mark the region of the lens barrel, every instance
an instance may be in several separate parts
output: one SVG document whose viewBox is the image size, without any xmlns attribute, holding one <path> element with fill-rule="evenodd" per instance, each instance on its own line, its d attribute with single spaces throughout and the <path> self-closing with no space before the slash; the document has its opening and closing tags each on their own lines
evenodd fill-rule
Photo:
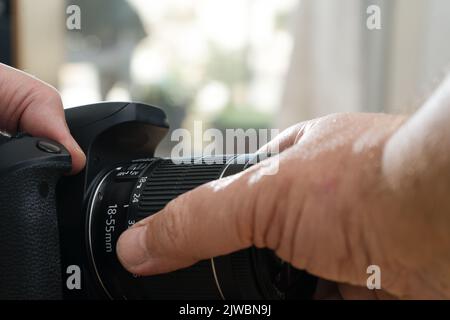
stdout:
<svg viewBox="0 0 450 320">
<path fill-rule="evenodd" d="M 256 157 L 251 155 L 219 156 L 174 160 L 157 158 L 137 160 L 100 175 L 94 184 L 88 206 L 87 236 L 88 252 L 94 273 L 106 295 L 113 299 L 306 299 L 311 297 L 315 288 L 316 279 L 305 272 L 295 269 L 275 256 L 271 250 L 251 248 L 200 262 L 188 268 L 161 275 L 141 277 L 130 274 L 120 264 L 116 256 L 115 247 L 120 234 L 135 223 L 161 210 L 169 201 L 186 192 L 207 182 L 237 173 L 244 170 L 256 161 Z"/>
</svg>

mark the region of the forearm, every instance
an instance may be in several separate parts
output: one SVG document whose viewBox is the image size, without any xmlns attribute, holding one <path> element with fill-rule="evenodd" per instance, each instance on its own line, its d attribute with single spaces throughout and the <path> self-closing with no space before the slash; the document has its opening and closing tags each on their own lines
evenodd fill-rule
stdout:
<svg viewBox="0 0 450 320">
<path fill-rule="evenodd" d="M 385 217 L 385 232 L 391 239 L 390 243 L 396 244 L 389 249 L 395 256 L 389 258 L 401 261 L 403 270 L 416 271 L 423 281 L 427 283 L 427 288 L 420 288 L 424 291 L 429 289 L 430 295 L 438 294 L 450 298 L 450 159 L 450 75 L 441 85 L 423 107 L 418 111 L 391 137 L 384 148 L 382 166 L 383 172 L 388 185 L 388 191 L 394 198 L 399 206 Z M 390 225 L 390 221 L 405 221 L 401 224 Z"/>
<path fill-rule="evenodd" d="M 385 146 L 383 161 L 383 169 L 390 185 L 394 189 L 407 188 L 405 189 L 418 188 L 433 189 L 450 187 L 450 74 L 423 107 L 412 116 L 391 138 Z M 425 185 L 432 182 L 433 186 Z"/>
</svg>

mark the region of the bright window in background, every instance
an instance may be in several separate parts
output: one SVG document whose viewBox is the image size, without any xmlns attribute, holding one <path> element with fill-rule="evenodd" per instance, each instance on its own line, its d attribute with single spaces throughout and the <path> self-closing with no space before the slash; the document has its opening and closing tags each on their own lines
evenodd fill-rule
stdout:
<svg viewBox="0 0 450 320">
<path fill-rule="evenodd" d="M 200 1 L 174 0 L 157 1 L 150 0 L 78 0 L 69 2 L 80 6 L 82 18 L 82 31 L 66 31 L 66 59 L 59 71 L 59 86 L 64 102 L 67 107 L 104 100 L 137 100 L 160 106 L 167 112 L 172 127 L 191 127 L 194 120 L 203 120 L 210 126 L 221 129 L 237 127 L 246 128 L 264 128 L 272 126 L 271 120 L 279 108 L 286 74 L 289 64 L 293 41 L 290 31 L 291 18 L 298 0 L 207 0 Z"/>
</svg>

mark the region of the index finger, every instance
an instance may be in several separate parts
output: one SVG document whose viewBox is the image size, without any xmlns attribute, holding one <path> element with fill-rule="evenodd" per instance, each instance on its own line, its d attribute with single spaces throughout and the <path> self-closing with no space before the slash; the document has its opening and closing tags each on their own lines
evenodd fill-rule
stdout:
<svg viewBox="0 0 450 320">
<path fill-rule="evenodd" d="M 255 243 L 265 246 L 260 237 L 265 231 L 267 224 L 267 218 L 262 207 L 277 199 L 274 191 L 272 195 L 260 191 L 276 180 L 274 176 L 265 176 L 256 181 L 255 177 L 264 169 L 264 165 L 258 164 L 248 170 L 232 176 L 208 183 L 180 196 L 168 204 L 162 211 L 143 220 L 123 233 L 117 244 L 117 251 L 119 259 L 126 269 L 133 273 L 144 275 L 162 273 L 189 266 L 201 260 L 226 254 L 249 247 Z M 260 200 L 264 193 L 264 201 Z"/>
</svg>

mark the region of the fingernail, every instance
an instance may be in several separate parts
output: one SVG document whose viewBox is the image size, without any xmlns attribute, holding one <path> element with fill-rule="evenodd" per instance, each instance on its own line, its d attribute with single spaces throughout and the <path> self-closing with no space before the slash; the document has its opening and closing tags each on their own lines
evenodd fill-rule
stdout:
<svg viewBox="0 0 450 320">
<path fill-rule="evenodd" d="M 116 250 L 119 259 L 123 266 L 130 271 L 141 265 L 149 259 L 149 257 L 146 245 L 146 226 L 145 225 L 138 227 L 129 229 L 123 233 L 120 237 L 118 241 Z"/>
<path fill-rule="evenodd" d="M 73 151 L 74 151 L 79 154 L 84 156 L 84 152 L 83 151 L 79 145 L 76 141 L 76 140 L 72 138 L 71 144 Z"/>
<path fill-rule="evenodd" d="M 72 141 L 74 141 L 73 144 L 74 148 L 76 151 L 77 152 L 81 154 L 85 154 L 84 153 L 78 143 L 74 140 Z"/>
</svg>

